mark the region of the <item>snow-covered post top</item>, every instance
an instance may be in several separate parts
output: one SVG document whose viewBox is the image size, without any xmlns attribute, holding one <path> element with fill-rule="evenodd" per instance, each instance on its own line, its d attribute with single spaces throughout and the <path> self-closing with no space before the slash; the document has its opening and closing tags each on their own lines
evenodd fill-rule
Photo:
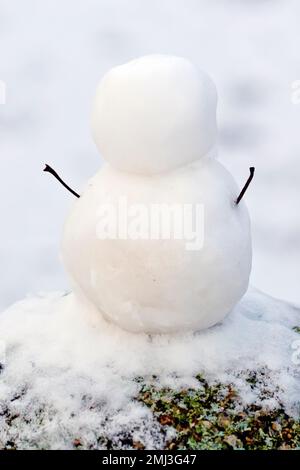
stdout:
<svg viewBox="0 0 300 470">
<path fill-rule="evenodd" d="M 103 157 L 116 169 L 132 173 L 153 174 L 164 172 L 189 163 L 206 155 L 215 145 L 217 133 L 216 116 L 217 93 L 214 83 L 205 73 L 199 70 L 185 58 L 161 55 L 150 55 L 111 69 L 101 81 L 98 87 L 92 114 L 92 129 L 95 142 Z"/>
</svg>

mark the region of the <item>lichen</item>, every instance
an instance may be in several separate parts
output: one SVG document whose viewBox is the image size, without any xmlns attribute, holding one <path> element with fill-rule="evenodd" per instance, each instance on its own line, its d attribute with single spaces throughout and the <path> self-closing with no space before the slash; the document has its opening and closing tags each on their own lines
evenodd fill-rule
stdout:
<svg viewBox="0 0 300 470">
<path fill-rule="evenodd" d="M 274 449 L 300 449 L 300 420 L 288 416 L 282 406 L 273 411 L 257 405 L 243 406 L 238 394 L 232 386 L 219 383 L 210 385 L 202 376 L 198 376 L 199 385 L 198 389 L 184 389 L 178 392 L 165 388 L 158 389 L 155 385 L 142 387 L 139 396 L 139 400 L 148 406 L 152 411 L 156 418 L 163 427 L 172 426 L 176 431 L 176 437 L 167 443 L 166 449 L 214 450 L 225 449 L 269 450 Z M 247 380 L 254 383 L 257 377 L 250 373 Z"/>
</svg>

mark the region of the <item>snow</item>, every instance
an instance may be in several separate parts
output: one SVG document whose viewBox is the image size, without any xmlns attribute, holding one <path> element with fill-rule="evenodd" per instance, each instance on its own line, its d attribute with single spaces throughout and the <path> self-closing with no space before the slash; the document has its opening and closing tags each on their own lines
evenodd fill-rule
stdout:
<svg viewBox="0 0 300 470">
<path fill-rule="evenodd" d="M 92 114 L 92 128 L 95 141 L 104 159 L 117 169 L 131 173 L 149 175 L 171 170 L 199 159 L 207 154 L 216 143 L 217 134 L 216 121 L 216 109 L 217 95 L 215 85 L 205 73 L 199 70 L 187 59 L 173 56 L 156 54 L 138 58 L 113 68 L 105 74 L 98 87 Z"/>
<path fill-rule="evenodd" d="M 5 359 L 0 377 L 0 442 L 13 441 L 21 448 L 71 448 L 74 440 L 80 436 L 85 447 L 105 447 L 105 439 L 110 438 L 117 443 L 120 436 L 128 433 L 145 444 L 147 449 L 161 448 L 168 437 L 153 418 L 149 410 L 135 400 L 140 386 L 137 377 L 143 377 L 146 383 L 152 381 L 154 374 L 159 385 L 174 388 L 198 386 L 194 376 L 202 372 L 211 383 L 216 380 L 234 384 L 245 403 L 261 403 L 270 408 L 284 406 L 288 413 L 299 414 L 300 381 L 299 366 L 292 361 L 293 343 L 300 337 L 292 328 L 300 323 L 300 312 L 291 305 L 271 298 L 254 289 L 251 289 L 223 323 L 202 332 L 190 334 L 151 336 L 126 332 L 96 316 L 91 316 L 75 302 L 73 294 L 50 293 L 28 298 L 16 304 L 0 315 L 0 339 L 5 345 Z M 265 382 L 258 383 L 254 389 L 244 380 L 246 371 L 265 369 Z M 6 419 L 7 411 L 11 419 Z"/>
<path fill-rule="evenodd" d="M 6 104 L 1 106 L 0 172 L 1 176 L 1 305 L 5 306 L 30 291 L 67 285 L 57 252 L 62 226 L 69 204 L 68 196 L 41 175 L 42 163 L 49 162 L 78 190 L 99 167 L 98 153 L 92 144 L 87 124 L 92 94 L 98 80 L 108 68 L 136 56 L 157 51 L 186 56 L 210 73 L 219 88 L 220 158 L 239 182 L 244 182 L 250 164 L 258 169 L 253 188 L 246 194 L 253 224 L 254 258 L 252 281 L 274 295 L 300 302 L 299 277 L 299 210 L 296 203 L 299 193 L 299 107 L 292 97 L 292 83 L 299 78 L 299 1 L 273 2 L 268 1 L 254 2 L 219 0 L 150 2 L 105 0 L 24 2 L 1 0 L 1 78 L 6 84 Z M 116 327 L 97 321 L 94 327 L 86 323 L 86 315 L 71 308 L 73 297 L 54 294 L 29 299 L 17 304 L 0 316 L 0 357 L 5 366 L 1 372 L 0 393 L 2 421 L 8 405 L 14 418 L 9 425 L 1 426 L 0 442 L 10 438 L 25 447 L 45 446 L 68 448 L 80 428 L 87 442 L 94 446 L 97 432 L 115 436 L 128 426 L 145 437 L 148 448 L 160 447 L 163 437 L 148 411 L 132 400 L 139 386 L 132 380 L 136 373 L 157 373 L 161 384 L 174 386 L 194 385 L 193 374 L 202 370 L 213 379 L 233 381 L 240 389 L 245 401 L 261 400 L 259 393 L 244 383 L 243 371 L 248 368 L 269 368 L 267 383 L 273 393 L 268 405 L 276 406 L 282 401 L 287 409 L 294 413 L 299 395 L 299 365 L 293 363 L 298 338 L 291 328 L 299 323 L 299 310 L 251 290 L 224 323 L 198 335 L 146 337 L 122 332 Z"/>
<path fill-rule="evenodd" d="M 80 198 L 76 200 L 65 224 L 62 253 L 65 266 L 71 278 L 74 292 L 85 298 L 109 319 L 127 330 L 151 333 L 164 333 L 206 328 L 222 320 L 240 299 L 247 289 L 251 267 L 251 241 L 249 217 L 244 202 L 235 203 L 239 190 L 230 173 L 215 159 L 208 157 L 163 174 L 147 176 L 125 173 L 106 165 L 91 179 Z M 157 219 L 151 214 L 152 207 L 172 209 Z M 191 221 L 182 213 L 184 206 L 190 209 Z M 114 227 L 122 231 L 125 224 L 125 234 L 111 233 Z M 126 203 L 127 210 L 119 209 L 120 201 Z M 151 237 L 152 228 L 158 237 Z M 195 225 L 196 211 L 200 214 Z M 198 233 L 191 232 L 190 226 Z M 169 231 L 165 230 L 169 221 Z M 101 222 L 101 235 L 98 229 Z M 125 215 L 131 212 L 131 218 Z M 138 229 L 133 232 L 134 225 Z"/>
<path fill-rule="evenodd" d="M 72 210 L 65 225 L 63 244 L 63 257 L 74 287 L 74 291 L 98 309 L 104 316 L 123 328 L 133 332 L 162 333 L 204 329 L 222 320 L 247 290 L 251 266 L 251 239 L 248 213 L 244 204 L 235 204 L 240 191 L 231 176 L 220 163 L 215 162 L 212 152 L 217 137 L 216 116 L 217 93 L 214 83 L 185 58 L 166 55 L 147 55 L 111 69 L 100 82 L 94 104 L 92 127 L 95 141 L 107 163 L 89 183 Z M 173 207 L 173 221 L 165 213 L 160 216 L 164 225 L 169 221 L 168 240 L 159 220 L 151 212 L 154 206 L 164 208 Z M 188 226 L 193 228 L 196 210 L 200 205 L 204 216 L 197 218 L 196 236 L 203 232 L 201 240 L 196 240 L 195 233 L 186 234 Z M 125 214 L 120 209 L 120 201 L 125 199 L 129 204 Z M 188 205 L 192 216 L 188 222 L 183 211 Z M 134 214 L 126 223 L 124 235 L 124 218 L 128 219 L 127 212 Z M 193 236 L 188 245 L 185 236 Z M 178 216 L 174 219 L 174 204 Z M 101 221 L 101 238 L 98 228 Z M 156 237 L 151 236 L 155 230 Z"/>
<path fill-rule="evenodd" d="M 126 0 L 51 0 L 37 1 L 1 0 L 0 80 L 6 82 L 6 105 L 0 105 L 1 136 L 0 143 L 1 216 L 0 309 L 5 308 L 29 292 L 67 288 L 68 283 L 57 250 L 61 237 L 62 226 L 73 198 L 41 171 L 45 162 L 50 163 L 79 193 L 89 178 L 98 171 L 100 165 L 98 152 L 91 139 L 88 120 L 93 96 L 97 82 L 109 68 L 143 54 L 164 53 L 187 57 L 201 69 L 207 70 L 217 85 L 219 96 L 218 112 L 220 161 L 231 171 L 240 188 L 248 175 L 248 168 L 252 165 L 257 168 L 255 179 L 247 195 L 247 204 L 251 214 L 254 251 L 252 283 L 274 296 L 300 303 L 299 275 L 300 255 L 299 245 L 300 235 L 299 209 L 296 203 L 299 197 L 300 148 L 299 131 L 300 106 L 291 102 L 292 83 L 300 78 L 299 45 L 299 0 L 272 1 L 184 0 L 151 1 Z"/>
</svg>

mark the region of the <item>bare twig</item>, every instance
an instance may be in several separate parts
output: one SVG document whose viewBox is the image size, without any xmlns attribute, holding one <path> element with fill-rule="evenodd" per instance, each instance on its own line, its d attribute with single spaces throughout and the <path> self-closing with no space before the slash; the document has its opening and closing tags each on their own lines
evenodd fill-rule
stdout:
<svg viewBox="0 0 300 470">
<path fill-rule="evenodd" d="M 70 188 L 51 167 L 47 164 L 46 165 L 43 171 L 48 172 L 54 176 L 65 188 L 75 196 L 78 198 L 80 198 L 80 195 Z"/>
<path fill-rule="evenodd" d="M 242 199 L 250 184 L 252 180 L 254 175 L 255 169 L 254 167 L 250 167 L 249 169 L 250 171 L 250 175 L 244 186 L 239 195 L 236 201 L 237 206 L 241 200 Z"/>
</svg>

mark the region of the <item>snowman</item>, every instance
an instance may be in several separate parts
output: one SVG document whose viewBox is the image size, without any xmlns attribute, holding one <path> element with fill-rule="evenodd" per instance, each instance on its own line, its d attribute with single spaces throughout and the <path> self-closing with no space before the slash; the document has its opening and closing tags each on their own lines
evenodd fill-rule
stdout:
<svg viewBox="0 0 300 470">
<path fill-rule="evenodd" d="M 195 331 L 210 327 L 223 320 L 247 290 L 252 258 L 249 216 L 242 198 L 253 176 L 254 168 L 250 168 L 250 176 L 241 193 L 230 173 L 216 160 L 216 112 L 217 96 L 215 87 L 210 78 L 184 58 L 152 54 L 111 69 L 101 81 L 97 90 L 92 113 L 92 131 L 95 142 L 106 163 L 90 181 L 81 196 L 71 190 L 47 164 L 45 170 L 54 174 L 77 198 L 65 224 L 62 248 L 64 264 L 69 274 L 78 304 L 93 311 L 126 330 L 151 334 Z M 150 223 L 141 229 L 142 221 L 137 222 L 137 208 L 153 217 L 152 208 L 201 208 L 201 222 L 197 227 L 200 242 L 192 250 L 183 236 L 162 237 L 145 235 Z M 124 230 L 124 214 L 120 209 L 120 201 L 126 201 L 127 212 L 140 230 Z M 123 219 L 122 235 L 117 231 Z"/>
</svg>

